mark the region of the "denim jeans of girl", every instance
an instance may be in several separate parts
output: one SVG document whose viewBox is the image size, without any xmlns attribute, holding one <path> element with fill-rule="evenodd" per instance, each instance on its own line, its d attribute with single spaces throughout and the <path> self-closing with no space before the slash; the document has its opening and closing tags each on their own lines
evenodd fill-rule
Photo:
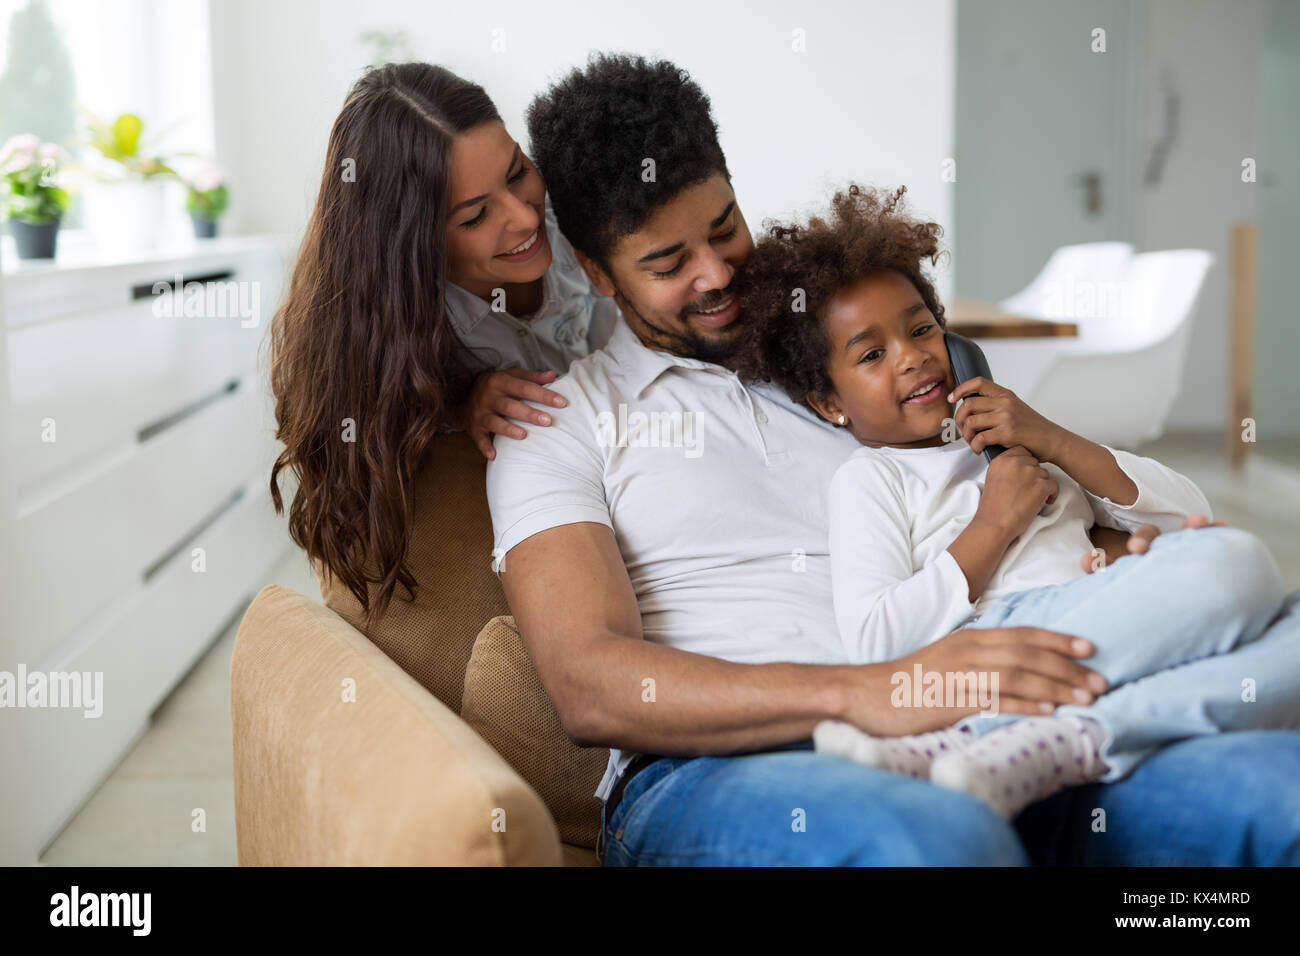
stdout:
<svg viewBox="0 0 1300 956">
<path fill-rule="evenodd" d="M 1099 649 L 1087 662 L 1106 675 L 1113 689 L 1088 708 L 1061 707 L 1056 713 L 1092 713 L 1111 696 L 1123 697 L 1110 719 L 1109 753 L 1126 764 L 1106 782 L 1071 788 L 1030 806 L 1011 824 L 972 797 L 813 750 L 811 739 L 758 753 L 660 759 L 632 778 L 611 818 L 602 812 L 602 863 L 609 866 L 684 865 L 1300 865 L 1300 590 L 1281 599 L 1272 616 L 1264 609 L 1276 596 L 1267 561 L 1233 529 L 1200 529 L 1157 537 L 1147 555 L 1127 557 L 1088 578 L 1101 604 L 1145 580 L 1138 572 L 1148 566 L 1153 578 L 1171 572 L 1174 560 L 1188 559 L 1198 576 L 1178 592 L 1189 603 L 1216 589 L 1218 600 L 1204 600 L 1229 620 L 1195 628 L 1182 645 L 1144 630 L 1115 647 L 1097 630 L 1085 634 Z M 1016 617 L 1016 601 L 991 607 L 974 626 L 1050 625 Z M 1159 625 L 1160 615 L 1142 602 L 1129 611 L 1142 615 L 1143 627 Z M 1064 586 L 1044 603 L 1087 607 L 1088 596 L 1067 603 Z M 990 728 L 1013 717 L 970 717 Z M 1186 613 L 1186 605 L 1171 599 L 1169 613 Z M 1254 610 L 1221 610 L 1239 600 Z M 1171 568 L 1157 567 L 1160 553 L 1168 553 Z"/>
<path fill-rule="evenodd" d="M 1104 569 L 1071 582 L 1019 592 L 994 603 L 968 628 L 1035 626 L 1091 640 L 1097 650 L 1084 663 L 1107 678 L 1111 689 L 1090 705 L 1058 706 L 1056 715 L 1076 714 L 1098 719 L 1108 732 L 1101 754 L 1109 766 L 1104 782 L 1119 780 L 1161 746 L 1186 737 L 1222 731 L 1295 726 L 1300 710 L 1300 683 L 1293 668 L 1276 666 L 1275 657 L 1300 653 L 1300 631 L 1295 620 L 1278 615 L 1287 597 L 1280 572 L 1264 544 L 1252 534 L 1232 528 L 1205 528 L 1157 536 L 1146 555 L 1125 557 Z M 1020 718 L 1003 714 L 971 716 L 958 724 L 981 734 Z M 1245 649 L 1268 634 L 1274 637 L 1259 654 L 1229 654 L 1235 649 Z M 1198 667 L 1179 666 L 1197 660 Z"/>
</svg>

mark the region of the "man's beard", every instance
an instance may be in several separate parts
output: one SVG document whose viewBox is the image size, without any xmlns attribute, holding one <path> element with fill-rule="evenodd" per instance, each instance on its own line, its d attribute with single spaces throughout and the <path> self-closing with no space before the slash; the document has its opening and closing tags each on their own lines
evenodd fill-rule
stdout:
<svg viewBox="0 0 1300 956">
<path fill-rule="evenodd" d="M 647 318 L 633 305 L 630 299 L 616 286 L 617 297 L 621 309 L 634 315 L 652 334 L 652 346 L 676 355 L 699 360 L 726 367 L 731 359 L 738 353 L 743 337 L 743 317 L 739 316 L 725 330 L 726 334 L 720 337 L 707 337 L 700 334 L 684 318 L 681 329 L 668 329 Z"/>
</svg>

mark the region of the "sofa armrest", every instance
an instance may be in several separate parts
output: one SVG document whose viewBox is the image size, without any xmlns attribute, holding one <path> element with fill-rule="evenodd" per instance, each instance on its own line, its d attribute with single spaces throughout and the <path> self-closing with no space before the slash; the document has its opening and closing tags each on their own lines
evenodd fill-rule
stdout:
<svg viewBox="0 0 1300 956">
<path fill-rule="evenodd" d="M 240 625 L 231 665 L 231 694 L 238 857 L 241 865 L 562 865 L 558 830 L 541 799 L 479 735 L 336 613 L 290 589 L 272 585 L 259 592 Z"/>
</svg>

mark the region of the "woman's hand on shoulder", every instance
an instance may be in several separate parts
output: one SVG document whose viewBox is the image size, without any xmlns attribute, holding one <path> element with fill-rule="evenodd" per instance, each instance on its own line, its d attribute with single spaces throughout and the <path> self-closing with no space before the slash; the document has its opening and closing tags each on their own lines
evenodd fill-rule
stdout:
<svg viewBox="0 0 1300 956">
<path fill-rule="evenodd" d="M 1006 448 L 1021 445 L 1041 462 L 1051 462 L 1058 456 L 1060 447 L 1074 437 L 1072 433 L 1038 413 L 1011 390 L 982 377 L 976 377 L 960 383 L 949 396 L 949 402 L 964 400 L 954 415 L 954 422 L 974 453 L 981 453 L 987 445 L 1000 445 Z"/>
<path fill-rule="evenodd" d="M 551 425 L 551 417 L 545 412 L 527 405 L 524 401 L 564 408 L 568 401 L 558 393 L 543 386 L 555 381 L 556 371 L 534 371 L 512 368 L 480 374 L 475 381 L 465 405 L 456 410 L 456 424 L 467 432 L 488 460 L 494 459 L 493 435 L 502 435 L 521 440 L 528 433 L 514 421 L 521 421 L 546 426 Z"/>
</svg>

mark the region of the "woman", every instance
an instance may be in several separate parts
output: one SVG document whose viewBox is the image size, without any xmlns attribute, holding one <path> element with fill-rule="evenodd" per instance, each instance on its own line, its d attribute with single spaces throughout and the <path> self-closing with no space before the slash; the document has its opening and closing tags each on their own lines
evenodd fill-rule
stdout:
<svg viewBox="0 0 1300 956">
<path fill-rule="evenodd" d="M 278 512 L 283 510 L 278 475 L 289 468 L 299 483 L 288 512 L 291 537 L 355 595 L 372 623 L 385 612 L 399 584 L 410 594 L 416 583 L 405 563 L 412 488 L 430 442 L 441 429 L 465 429 L 489 459 L 494 434 L 522 440 L 526 431 L 506 418 L 546 426 L 551 419 L 522 400 L 561 407 L 565 400 L 544 386 L 574 360 L 605 344 L 619 315 L 615 304 L 594 292 L 553 219 L 539 173 L 508 133 L 483 89 L 433 64 L 408 63 L 371 70 L 354 86 L 332 128 L 321 186 L 290 281 L 288 295 L 271 324 L 271 379 L 282 451 L 271 472 L 271 493 Z"/>
</svg>

